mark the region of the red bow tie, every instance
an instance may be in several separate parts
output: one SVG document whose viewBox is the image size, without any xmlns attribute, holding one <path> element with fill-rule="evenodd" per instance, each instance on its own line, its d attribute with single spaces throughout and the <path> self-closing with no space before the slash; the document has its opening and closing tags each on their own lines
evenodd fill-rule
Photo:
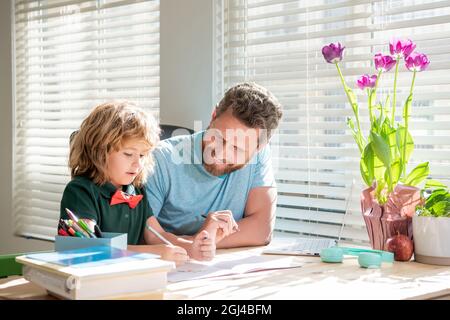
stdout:
<svg viewBox="0 0 450 320">
<path fill-rule="evenodd" d="M 124 192 L 120 190 L 117 190 L 112 197 L 109 205 L 113 205 L 123 203 L 128 203 L 129 207 L 131 208 L 135 208 L 143 197 L 143 195 L 131 195 Z"/>
</svg>

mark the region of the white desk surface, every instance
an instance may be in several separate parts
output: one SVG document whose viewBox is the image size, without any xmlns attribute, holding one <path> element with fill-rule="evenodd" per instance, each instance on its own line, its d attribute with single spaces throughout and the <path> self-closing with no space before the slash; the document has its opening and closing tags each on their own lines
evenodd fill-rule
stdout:
<svg viewBox="0 0 450 320">
<path fill-rule="evenodd" d="M 395 262 L 391 264 L 383 264 L 381 269 L 366 269 L 359 267 L 356 256 L 345 258 L 343 263 L 335 264 L 322 263 L 318 257 L 307 257 L 299 256 L 294 259 L 306 263 L 301 268 L 263 271 L 236 275 L 185 281 L 168 284 L 164 299 L 215 299 L 219 300 L 254 299 L 354 299 L 450 299 L 450 267 L 429 265 L 412 262 Z M 11 277 L 0 280 L 0 298 L 13 299 L 45 299 L 49 298 L 44 290 L 27 281 L 21 277 Z M 238 249 L 219 250 L 218 255 L 224 254 L 238 250 L 250 250 L 254 253 L 259 253 L 263 248 L 242 248 Z"/>
<path fill-rule="evenodd" d="M 215 278 L 193 280 L 169 284 L 166 299 L 218 299 L 222 300 L 233 299 L 280 299 L 284 300 L 295 299 L 417 299 L 450 298 L 450 266 L 438 266 L 422 264 L 411 261 L 405 262 L 383 263 L 381 269 L 367 269 L 359 267 L 356 257 L 346 257 L 343 263 L 332 264 L 321 262 L 319 257 L 312 257 L 298 256 L 294 259 L 306 263 L 300 268 L 265 271 Z M 220 254 L 230 251 L 243 249 L 233 249 L 231 250 L 220 250 Z M 261 247 L 248 250 L 261 251 Z"/>
</svg>

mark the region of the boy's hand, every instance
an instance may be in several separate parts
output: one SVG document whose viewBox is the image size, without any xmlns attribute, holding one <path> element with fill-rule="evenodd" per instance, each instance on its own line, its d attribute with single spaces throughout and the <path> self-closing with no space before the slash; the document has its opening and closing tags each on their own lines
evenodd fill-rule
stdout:
<svg viewBox="0 0 450 320">
<path fill-rule="evenodd" d="M 213 237 L 205 230 L 204 230 L 195 235 L 192 244 L 191 250 L 189 250 L 189 256 L 194 259 L 201 261 L 205 260 L 208 261 L 213 259 L 215 255 L 216 249 L 215 241 Z"/>
<path fill-rule="evenodd" d="M 161 252 L 161 258 L 165 260 L 174 261 L 177 267 L 178 266 L 184 264 L 189 258 L 187 252 L 184 248 L 178 246 L 174 246 L 164 245 L 164 246 Z"/>
</svg>

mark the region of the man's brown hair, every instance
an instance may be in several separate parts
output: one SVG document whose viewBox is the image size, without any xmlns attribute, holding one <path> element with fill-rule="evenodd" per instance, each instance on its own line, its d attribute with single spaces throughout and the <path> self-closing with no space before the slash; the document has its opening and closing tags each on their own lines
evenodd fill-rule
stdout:
<svg viewBox="0 0 450 320">
<path fill-rule="evenodd" d="M 277 128 L 282 115 L 281 105 L 272 93 L 265 88 L 253 82 L 245 82 L 236 85 L 227 90 L 224 96 L 217 106 L 215 112 L 217 118 L 223 113 L 231 109 L 232 115 L 238 119 L 247 126 L 251 128 L 258 128 L 266 130 L 268 140 L 272 135 L 274 130 Z"/>
</svg>

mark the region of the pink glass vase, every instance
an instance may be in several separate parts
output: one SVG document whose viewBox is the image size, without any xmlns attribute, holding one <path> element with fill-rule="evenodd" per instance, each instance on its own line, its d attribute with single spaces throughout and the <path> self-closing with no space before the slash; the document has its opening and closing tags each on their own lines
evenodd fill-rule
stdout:
<svg viewBox="0 0 450 320">
<path fill-rule="evenodd" d="M 371 187 L 362 191 L 361 196 L 361 208 L 372 248 L 379 250 L 383 250 L 387 239 L 395 235 L 400 234 L 407 235 L 412 241 L 412 217 L 415 213 L 416 206 L 421 203 L 420 193 L 420 189 L 411 186 L 397 185 L 389 196 L 387 201 L 384 205 L 380 205 L 375 198 L 375 188 Z"/>
</svg>

